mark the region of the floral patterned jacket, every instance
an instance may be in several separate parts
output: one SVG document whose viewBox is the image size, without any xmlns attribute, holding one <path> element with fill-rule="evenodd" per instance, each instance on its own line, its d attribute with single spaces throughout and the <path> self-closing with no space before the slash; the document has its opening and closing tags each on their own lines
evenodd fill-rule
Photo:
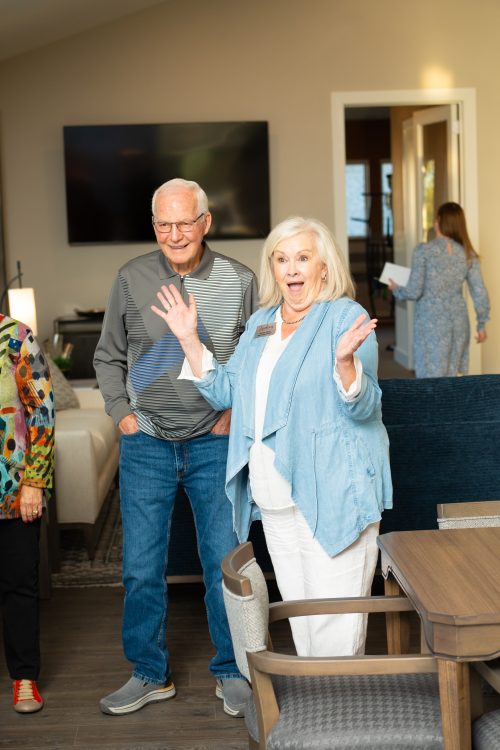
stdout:
<svg viewBox="0 0 500 750">
<path fill-rule="evenodd" d="M 0 314 L 0 520 L 20 517 L 19 497 L 21 484 L 44 488 L 52 487 L 55 409 L 50 374 L 47 363 L 31 330 L 24 324 Z"/>
</svg>

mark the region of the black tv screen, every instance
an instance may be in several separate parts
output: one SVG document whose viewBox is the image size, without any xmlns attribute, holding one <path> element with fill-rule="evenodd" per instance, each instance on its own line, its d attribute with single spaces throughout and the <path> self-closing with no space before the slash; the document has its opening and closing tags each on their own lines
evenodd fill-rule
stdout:
<svg viewBox="0 0 500 750">
<path fill-rule="evenodd" d="M 216 239 L 245 239 L 266 237 L 270 229 L 268 134 L 267 122 L 216 122 L 140 125 L 64 126 L 64 142 L 68 239 L 70 244 L 155 242 L 151 219 L 151 200 L 153 192 L 160 184 L 176 176 L 198 182 L 207 194 L 213 219 L 209 237 Z"/>
</svg>

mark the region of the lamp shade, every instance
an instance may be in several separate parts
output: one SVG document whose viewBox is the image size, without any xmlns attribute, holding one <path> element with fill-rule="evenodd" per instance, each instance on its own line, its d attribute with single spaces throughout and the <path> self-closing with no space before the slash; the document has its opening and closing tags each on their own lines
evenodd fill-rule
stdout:
<svg viewBox="0 0 500 750">
<path fill-rule="evenodd" d="M 8 294 L 10 317 L 11 317 L 29 326 L 35 335 L 37 335 L 37 327 L 36 310 L 34 292 L 33 288 L 24 287 L 17 289 L 9 289 Z"/>
</svg>

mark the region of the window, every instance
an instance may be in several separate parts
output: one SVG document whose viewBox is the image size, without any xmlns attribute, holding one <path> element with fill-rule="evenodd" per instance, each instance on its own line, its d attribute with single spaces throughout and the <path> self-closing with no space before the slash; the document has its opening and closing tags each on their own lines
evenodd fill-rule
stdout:
<svg viewBox="0 0 500 750">
<path fill-rule="evenodd" d="M 381 174 L 382 210 L 382 231 L 385 237 L 393 237 L 392 193 L 392 181 L 393 167 L 391 162 L 382 162 L 381 167 Z"/>
<path fill-rule="evenodd" d="M 368 232 L 368 207 L 367 194 L 369 190 L 369 168 L 367 162 L 350 162 L 346 164 L 346 204 L 348 236 L 351 238 L 362 237 L 366 237 Z"/>
</svg>

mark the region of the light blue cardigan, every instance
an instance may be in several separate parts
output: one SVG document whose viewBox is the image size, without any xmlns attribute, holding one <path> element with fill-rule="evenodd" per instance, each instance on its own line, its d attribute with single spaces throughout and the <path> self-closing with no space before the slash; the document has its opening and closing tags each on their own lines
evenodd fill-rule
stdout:
<svg viewBox="0 0 500 750">
<path fill-rule="evenodd" d="M 356 353 L 363 364 L 361 393 L 352 401 L 347 401 L 339 392 L 333 379 L 336 346 L 339 338 L 364 310 L 353 300 L 343 298 L 336 301 L 315 304 L 295 333 L 292 340 L 276 364 L 271 380 L 264 423 L 263 440 L 275 453 L 275 467 L 291 485 L 293 498 L 319 542 L 330 555 L 334 555 L 351 545 L 368 525 L 379 520 L 383 509 L 392 507 L 392 486 L 390 473 L 387 434 L 381 418 L 381 392 L 376 378 L 378 357 L 376 337 L 371 333 Z M 258 310 L 250 319 L 233 355 L 224 367 L 214 361 L 215 368 L 195 384 L 203 395 L 218 411 L 232 407 L 232 416 L 226 480 L 226 492 L 233 506 L 234 527 L 240 541 L 247 540 L 251 522 L 261 516 L 252 498 L 248 478 L 249 451 L 254 439 L 256 370 L 268 336 L 259 334 L 258 327 L 274 322 L 276 311 L 274 307 Z"/>
</svg>

